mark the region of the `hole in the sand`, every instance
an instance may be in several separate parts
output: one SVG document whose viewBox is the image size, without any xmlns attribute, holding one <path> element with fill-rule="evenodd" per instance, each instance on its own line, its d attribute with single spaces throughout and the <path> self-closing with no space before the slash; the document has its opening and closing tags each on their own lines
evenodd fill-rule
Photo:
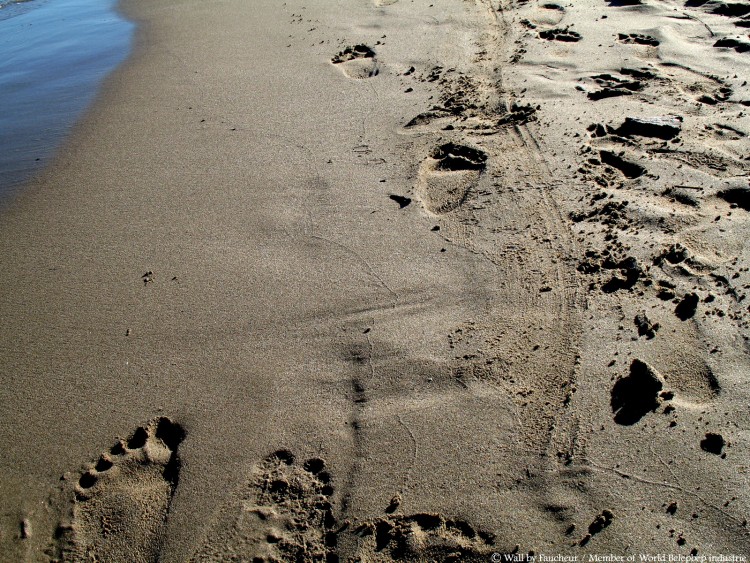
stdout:
<svg viewBox="0 0 750 563">
<path fill-rule="evenodd" d="M 122 455 L 126 453 L 126 450 L 123 442 L 119 441 L 114 444 L 110 450 L 111 455 Z"/>
<path fill-rule="evenodd" d="M 274 493 L 282 493 L 286 492 L 289 488 L 289 483 L 284 480 L 278 479 L 274 479 L 269 485 L 269 492 Z"/>
<path fill-rule="evenodd" d="M 634 44 L 652 46 L 658 46 L 660 43 L 660 41 L 653 37 L 648 35 L 633 33 L 626 34 L 622 33 L 618 33 L 618 41 L 623 43 L 630 44 Z"/>
<path fill-rule="evenodd" d="M 87 473 L 82 474 L 79 480 L 80 487 L 84 489 L 88 489 L 94 486 L 98 480 L 97 476 L 89 472 L 85 472 Z"/>
<path fill-rule="evenodd" d="M 387 547 L 393 537 L 391 533 L 393 526 L 390 522 L 383 520 L 378 520 L 375 525 L 375 529 L 376 551 L 381 551 Z"/>
<path fill-rule="evenodd" d="M 181 467 L 181 462 L 179 457 L 176 452 L 173 452 L 171 457 L 164 469 L 163 474 L 164 479 L 171 484 L 173 488 L 176 488 L 179 482 L 179 475 Z"/>
<path fill-rule="evenodd" d="M 422 513 L 417 513 L 408 518 L 413 521 L 425 530 L 433 530 L 438 528 L 442 525 L 443 521 L 440 515 L 436 514 Z"/>
<path fill-rule="evenodd" d="M 321 488 L 321 493 L 325 496 L 330 496 L 332 495 L 334 491 L 332 486 L 330 485 L 326 485 Z"/>
<path fill-rule="evenodd" d="M 456 530 L 464 536 L 468 538 L 476 538 L 476 532 L 472 526 L 468 522 L 461 520 L 449 520 L 445 522 L 447 528 Z"/>
<path fill-rule="evenodd" d="M 271 455 L 269 459 L 274 459 L 287 465 L 293 464 L 295 460 L 295 456 L 291 451 L 284 449 L 278 450 Z"/>
<path fill-rule="evenodd" d="M 572 42 L 577 42 L 581 40 L 581 35 L 574 31 L 566 29 L 554 29 L 550 30 L 546 30 L 539 32 L 539 37 L 543 39 L 551 41 Z"/>
<path fill-rule="evenodd" d="M 337 64 L 356 59 L 367 58 L 375 58 L 375 51 L 368 46 L 363 44 L 359 44 L 354 46 L 348 46 L 343 50 L 333 57 L 331 61 L 333 64 Z"/>
<path fill-rule="evenodd" d="M 145 444 L 148 438 L 148 433 L 145 428 L 139 427 L 134 433 L 132 437 L 128 440 L 127 447 L 130 449 L 137 449 L 142 448 Z"/>
<path fill-rule="evenodd" d="M 618 424 L 627 425 L 633 425 L 649 412 L 655 410 L 659 404 L 658 394 L 663 389 L 663 384 L 657 373 L 646 363 L 635 358 L 631 363 L 629 375 L 618 380 L 611 390 L 611 407 L 615 415 L 614 419 Z"/>
<path fill-rule="evenodd" d="M 720 3 L 711 11 L 714 14 L 730 17 L 736 17 L 738 18 L 750 14 L 750 3 Z"/>
<path fill-rule="evenodd" d="M 606 150 L 600 150 L 600 157 L 603 163 L 607 164 L 619 170 L 626 178 L 633 179 L 642 176 L 647 171 L 644 167 L 638 164 L 626 160 L 614 153 Z"/>
<path fill-rule="evenodd" d="M 323 470 L 325 466 L 324 460 L 317 458 L 312 458 L 305 461 L 304 465 L 304 469 L 313 474 L 317 474 Z"/>
<path fill-rule="evenodd" d="M 719 192 L 718 196 L 728 203 L 733 204 L 747 211 L 750 211 L 750 188 L 740 187 L 738 188 L 733 188 Z"/>
<path fill-rule="evenodd" d="M 158 419 L 155 436 L 159 439 L 172 451 L 176 451 L 180 443 L 184 440 L 186 433 L 182 426 L 165 417 Z"/>
<path fill-rule="evenodd" d="M 113 462 L 109 459 L 104 456 L 100 457 L 95 466 L 95 469 L 99 472 L 103 472 L 109 470 L 113 466 Z"/>
<path fill-rule="evenodd" d="M 330 504 L 324 509 L 324 520 L 323 522 L 325 527 L 329 529 L 334 527 L 336 523 L 336 520 L 331 508 Z"/>
<path fill-rule="evenodd" d="M 325 471 L 321 471 L 317 476 L 318 480 L 322 483 L 327 484 L 331 482 L 331 476 L 329 472 Z"/>
<path fill-rule="evenodd" d="M 740 53 L 750 51 L 750 43 L 745 43 L 732 38 L 722 38 L 714 43 L 714 47 L 721 48 L 731 48 Z"/>
<path fill-rule="evenodd" d="M 487 159 L 487 155 L 483 151 L 470 147 L 464 145 L 460 145 L 452 142 L 448 142 L 438 147 L 432 152 L 431 156 L 438 161 L 438 168 L 442 170 L 454 171 L 471 170 L 484 170 Z"/>
</svg>

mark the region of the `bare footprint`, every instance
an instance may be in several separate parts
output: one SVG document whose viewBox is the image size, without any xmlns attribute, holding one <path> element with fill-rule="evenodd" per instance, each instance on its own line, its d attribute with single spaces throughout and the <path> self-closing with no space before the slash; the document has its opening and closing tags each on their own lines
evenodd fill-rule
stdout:
<svg viewBox="0 0 750 563">
<path fill-rule="evenodd" d="M 486 165 L 487 155 L 481 150 L 452 142 L 448 142 L 435 148 L 429 157 L 425 159 L 420 168 L 420 179 L 417 188 L 417 194 L 425 209 L 434 214 L 442 214 L 455 210 L 463 204 L 472 188 L 476 186 Z"/>
<path fill-rule="evenodd" d="M 186 435 L 181 426 L 163 416 L 137 429 L 128 440 L 121 440 L 81 475 L 74 487 L 71 524 L 61 524 L 57 532 L 60 554 L 65 561 L 148 562 L 158 561 L 163 541 L 163 535 L 171 501 L 178 483 L 180 462 L 177 450 Z"/>
<path fill-rule="evenodd" d="M 256 466 L 248 481 L 223 508 L 203 545 L 191 561 L 221 561 L 225 560 L 260 561 L 333 561 L 336 548 L 336 535 L 332 529 L 335 523 L 329 498 L 333 491 L 330 474 L 326 471 L 324 460 L 313 458 L 298 466 L 293 453 L 281 449 L 268 457 Z"/>
<path fill-rule="evenodd" d="M 581 34 L 566 28 L 564 29 L 552 29 L 539 32 L 539 37 L 549 41 L 572 42 L 577 42 L 581 40 Z"/>
<path fill-rule="evenodd" d="M 439 514 L 419 513 L 406 516 L 391 516 L 368 521 L 355 528 L 354 533 L 359 537 L 358 560 L 367 561 L 488 561 L 495 550 L 493 536 L 477 530 L 466 521 L 446 518 Z"/>
<path fill-rule="evenodd" d="M 554 3 L 544 3 L 535 10 L 532 20 L 535 24 L 540 25 L 557 26 L 564 17 L 565 11 L 563 7 Z"/>
<path fill-rule="evenodd" d="M 649 35 L 634 33 L 625 34 L 623 33 L 618 33 L 617 37 L 617 41 L 626 44 L 632 44 L 650 46 L 655 47 L 660 45 L 660 41 Z"/>
<path fill-rule="evenodd" d="M 363 79 L 376 76 L 379 72 L 374 50 L 364 44 L 360 44 L 355 46 L 348 46 L 330 60 L 335 65 L 339 65 L 346 76 L 355 79 Z"/>
</svg>

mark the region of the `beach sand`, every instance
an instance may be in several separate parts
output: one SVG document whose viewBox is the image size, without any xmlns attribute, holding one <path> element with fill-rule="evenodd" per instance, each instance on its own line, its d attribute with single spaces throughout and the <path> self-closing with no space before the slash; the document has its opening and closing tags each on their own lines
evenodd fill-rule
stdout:
<svg viewBox="0 0 750 563">
<path fill-rule="evenodd" d="M 745 3 L 659 1 L 554 3 L 427 0 L 153 2 L 125 0 L 121 9 L 139 25 L 135 53 L 106 81 L 100 96 L 51 165 L 4 208 L 0 222 L 0 366 L 3 378 L 0 388 L 0 554 L 3 561 L 491 561 L 501 557 L 619 555 L 749 555 L 748 286 L 750 56 Z"/>
</svg>

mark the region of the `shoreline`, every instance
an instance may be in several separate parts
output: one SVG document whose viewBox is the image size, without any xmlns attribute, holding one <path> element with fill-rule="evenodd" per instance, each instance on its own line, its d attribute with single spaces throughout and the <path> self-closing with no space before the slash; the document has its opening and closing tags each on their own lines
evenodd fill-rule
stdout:
<svg viewBox="0 0 750 563">
<path fill-rule="evenodd" d="M 3 134 L 0 138 L 4 149 L 0 159 L 3 178 L 0 190 L 5 200 L 9 197 L 51 160 L 65 138 L 95 99 L 103 78 L 126 58 L 133 26 L 120 16 L 115 6 L 88 5 L 84 2 L 58 2 L 25 9 L 0 21 L 4 34 L 0 70 L 3 74 L 0 92 L 3 96 L 5 114 L 2 120 Z"/>
<path fill-rule="evenodd" d="M 9 502 L 0 517 L 0 548 L 15 560 L 82 559 L 91 553 L 109 560 L 213 561 L 234 554 L 291 560 L 422 560 L 459 555 L 461 561 L 485 561 L 495 553 L 743 553 L 750 543 L 743 472 L 748 460 L 746 284 L 747 175 L 744 58 L 717 47 L 692 19 L 675 19 L 668 1 L 629 7 L 527 5 L 499 10 L 493 3 L 356 1 L 344 11 L 328 2 L 261 2 L 250 11 L 238 0 L 215 5 L 127 0 L 118 8 L 138 25 L 129 59 L 106 78 L 95 101 L 49 166 L 2 210 L 1 347 L 0 492 Z M 729 35 L 726 16 L 700 13 L 714 32 Z M 715 77 L 687 64 L 698 53 L 717 69 Z M 655 128 L 669 140 L 642 134 Z"/>
</svg>

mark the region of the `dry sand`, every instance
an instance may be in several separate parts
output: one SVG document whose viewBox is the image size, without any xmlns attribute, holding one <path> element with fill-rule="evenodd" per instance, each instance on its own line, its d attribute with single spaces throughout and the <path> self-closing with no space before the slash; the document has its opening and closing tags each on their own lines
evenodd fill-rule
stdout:
<svg viewBox="0 0 750 563">
<path fill-rule="evenodd" d="M 117 72 L 53 164 L 4 209 L 0 223 L 0 344 L 1 558 L 6 561 L 490 561 L 493 553 L 565 555 L 749 555 L 748 287 L 750 53 L 745 3 L 587 0 L 571 4 L 445 0 L 125 1 L 122 9 L 140 25 L 136 53 Z"/>
</svg>

